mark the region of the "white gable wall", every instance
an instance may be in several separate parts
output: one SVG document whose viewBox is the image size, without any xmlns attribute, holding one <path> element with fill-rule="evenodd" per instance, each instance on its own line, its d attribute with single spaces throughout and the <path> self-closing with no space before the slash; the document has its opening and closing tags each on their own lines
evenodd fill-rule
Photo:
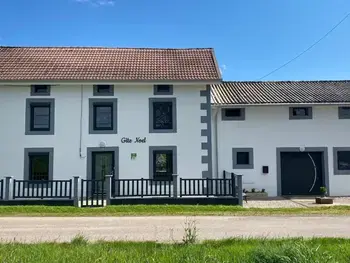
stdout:
<svg viewBox="0 0 350 263">
<path fill-rule="evenodd" d="M 207 124 L 201 122 L 201 116 L 205 116 L 206 111 L 202 110 L 200 104 L 206 102 L 206 98 L 200 95 L 200 91 L 206 89 L 206 85 L 174 85 L 174 96 L 167 96 L 153 95 L 153 85 L 115 85 L 114 96 L 101 97 L 93 95 L 93 85 L 83 85 L 83 99 L 81 100 L 81 85 L 52 85 L 50 96 L 30 96 L 30 86 L 0 86 L 0 121 L 1 125 L 0 134 L 0 178 L 7 176 L 12 176 L 16 179 L 23 179 L 24 163 L 24 148 L 49 147 L 54 147 L 54 166 L 53 179 L 71 179 L 74 174 L 86 178 L 87 165 L 86 161 L 87 147 L 98 147 L 101 141 L 105 142 L 107 147 L 119 147 L 119 178 L 149 178 L 149 146 L 177 146 L 177 165 L 179 177 L 202 178 L 202 171 L 208 170 L 208 164 L 202 164 L 202 155 L 206 154 L 206 150 L 202 150 L 201 143 L 206 141 L 206 137 L 201 136 L 201 129 L 205 128 Z M 55 135 L 25 135 L 25 110 L 27 98 L 55 98 Z M 118 98 L 118 134 L 89 134 L 89 98 Z M 149 101 L 150 97 L 175 97 L 177 106 L 177 133 L 149 133 Z M 128 137 L 134 139 L 138 137 L 146 137 L 146 143 L 139 143 L 125 144 L 121 143 L 121 137 Z M 82 159 L 79 155 L 81 102 L 82 102 Z M 137 153 L 136 160 L 131 160 L 131 153 Z"/>
<path fill-rule="evenodd" d="M 245 121 L 221 121 L 221 108 L 218 112 L 217 121 L 218 131 L 218 158 L 215 157 L 216 153 L 215 148 L 215 126 L 213 123 L 213 147 L 214 177 L 217 176 L 215 161 L 217 158 L 218 162 L 217 169 L 221 178 L 223 170 L 243 174 L 243 187 L 249 189 L 253 188 L 260 189 L 265 188 L 270 196 L 277 196 L 277 170 L 276 147 L 328 147 L 329 194 L 334 195 L 350 195 L 350 175 L 334 175 L 333 164 L 333 147 L 350 147 L 350 120 L 338 120 L 338 106 L 313 106 L 313 120 L 289 120 L 289 106 L 249 106 L 245 108 Z M 254 148 L 254 169 L 247 169 L 233 170 L 232 165 L 232 148 L 246 148 L 248 147 Z M 269 166 L 269 174 L 264 175 L 261 168 L 266 165 Z M 212 118 L 215 122 L 215 109 Z"/>
</svg>

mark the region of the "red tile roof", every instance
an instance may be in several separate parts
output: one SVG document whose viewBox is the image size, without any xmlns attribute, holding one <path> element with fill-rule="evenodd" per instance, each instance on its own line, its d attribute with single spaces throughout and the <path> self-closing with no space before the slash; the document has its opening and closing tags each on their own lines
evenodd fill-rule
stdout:
<svg viewBox="0 0 350 263">
<path fill-rule="evenodd" d="M 187 49 L 133 48 L 110 48 L 88 47 L 0 47 L 0 81 L 22 80 L 20 81 L 47 80 L 57 81 L 62 80 L 105 81 L 141 81 L 145 80 L 150 81 L 205 81 L 220 80 L 221 76 L 216 63 L 216 59 L 213 50 L 209 48 Z"/>
<path fill-rule="evenodd" d="M 350 103 L 350 81 L 345 80 L 343 81 L 238 81 L 224 82 L 220 84 L 211 85 L 212 103 L 216 105 L 253 104 L 280 104 L 287 103 L 291 104 L 306 103 L 310 103 L 314 104 L 321 103 Z"/>
</svg>

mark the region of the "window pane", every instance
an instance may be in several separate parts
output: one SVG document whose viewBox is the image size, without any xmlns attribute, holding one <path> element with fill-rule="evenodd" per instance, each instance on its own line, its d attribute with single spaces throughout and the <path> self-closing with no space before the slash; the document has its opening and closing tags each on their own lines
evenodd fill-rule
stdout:
<svg viewBox="0 0 350 263">
<path fill-rule="evenodd" d="M 173 107 L 172 102 L 154 102 L 153 105 L 153 117 L 154 121 L 153 126 L 154 129 L 171 129 L 173 128 L 173 124 L 172 113 Z"/>
<path fill-rule="evenodd" d="M 170 86 L 168 85 L 158 85 L 157 88 L 157 92 L 169 92 L 170 90 Z"/>
<path fill-rule="evenodd" d="M 112 120 L 113 116 L 112 110 L 112 106 L 96 106 L 94 107 L 95 113 L 95 123 L 94 128 L 97 129 L 101 129 L 106 130 L 113 129 L 113 125 Z"/>
<path fill-rule="evenodd" d="M 350 151 L 339 151 L 337 152 L 338 166 L 338 170 L 350 170 Z"/>
<path fill-rule="evenodd" d="M 299 108 L 293 108 L 293 116 L 308 116 L 309 114 L 309 109 L 307 108 L 297 107 Z"/>
<path fill-rule="evenodd" d="M 225 112 L 225 116 L 228 117 L 241 117 L 242 113 L 242 110 L 240 109 L 226 109 Z"/>
<path fill-rule="evenodd" d="M 44 153 L 42 154 L 30 154 L 29 157 L 29 163 L 30 161 L 29 168 L 29 180 L 48 180 L 49 178 L 49 155 L 48 153 Z"/>
<path fill-rule="evenodd" d="M 48 86 L 46 85 L 38 85 L 34 86 L 34 92 L 37 93 L 47 93 L 48 91 Z"/>
<path fill-rule="evenodd" d="M 237 160 L 236 160 L 238 165 L 249 165 L 249 152 L 237 152 Z"/>
<path fill-rule="evenodd" d="M 50 128 L 50 106 L 32 106 L 31 126 L 31 130 L 49 130 Z"/>
<path fill-rule="evenodd" d="M 98 85 L 97 88 L 97 92 L 100 93 L 110 93 L 110 85 Z"/>
<path fill-rule="evenodd" d="M 154 151 L 153 153 L 154 167 L 154 177 L 164 177 L 168 177 L 172 176 L 173 172 L 173 165 L 172 158 L 173 160 L 173 155 L 172 151 Z"/>
</svg>

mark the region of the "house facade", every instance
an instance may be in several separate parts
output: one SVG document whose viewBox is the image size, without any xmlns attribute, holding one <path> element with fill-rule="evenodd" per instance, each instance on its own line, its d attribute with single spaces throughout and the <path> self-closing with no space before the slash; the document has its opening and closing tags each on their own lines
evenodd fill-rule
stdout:
<svg viewBox="0 0 350 263">
<path fill-rule="evenodd" d="M 330 195 L 337 196 L 350 195 L 350 81 L 282 81 L 280 82 L 225 82 L 212 86 L 212 97 L 213 157 L 213 176 L 220 176 L 223 170 L 232 171 L 243 175 L 243 187 L 250 191 L 253 187 L 258 190 L 265 189 L 269 196 L 290 195 L 318 195 L 321 186 L 326 186 Z"/>
<path fill-rule="evenodd" d="M 16 179 L 38 180 L 57 179 L 71 179 L 74 175 L 90 179 L 99 179 L 108 174 L 113 174 L 114 178 L 125 179 L 149 178 L 167 180 L 177 173 L 182 177 L 201 178 L 211 176 L 211 157 L 209 151 L 210 139 L 210 84 L 221 82 L 221 77 L 216 65 L 214 53 L 211 49 L 131 49 L 109 48 L 11 48 L 2 47 L 0 51 L 1 56 L 0 71 L 0 120 L 2 124 L 0 131 L 0 167 L 2 176 L 12 176 Z"/>
<path fill-rule="evenodd" d="M 247 189 L 265 189 L 269 196 L 290 195 L 318 195 L 321 186 L 326 186 L 330 195 L 350 195 L 350 81 L 222 82 L 213 49 L 146 49 L 124 48 L 50 48 L 0 47 L 0 143 L 0 177 L 10 176 L 19 180 L 61 180 L 79 176 L 84 179 L 101 179 L 110 174 L 116 179 L 141 179 L 171 180 L 175 174 L 182 178 L 222 178 L 224 171 L 243 175 L 243 187 Z"/>
</svg>

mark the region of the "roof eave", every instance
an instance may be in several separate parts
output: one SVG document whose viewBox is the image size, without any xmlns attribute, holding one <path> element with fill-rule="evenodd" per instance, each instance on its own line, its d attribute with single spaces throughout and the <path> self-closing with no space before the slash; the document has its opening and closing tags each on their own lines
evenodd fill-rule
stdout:
<svg viewBox="0 0 350 263">
<path fill-rule="evenodd" d="M 212 103 L 212 107 L 222 108 L 235 107 L 241 107 L 260 106 L 286 106 L 301 105 L 305 106 L 312 105 L 350 105 L 350 101 L 348 102 L 313 102 L 315 103 L 307 102 L 303 102 L 295 103 L 297 102 L 285 103 L 260 103 L 240 104 L 222 104 Z"/>
</svg>

